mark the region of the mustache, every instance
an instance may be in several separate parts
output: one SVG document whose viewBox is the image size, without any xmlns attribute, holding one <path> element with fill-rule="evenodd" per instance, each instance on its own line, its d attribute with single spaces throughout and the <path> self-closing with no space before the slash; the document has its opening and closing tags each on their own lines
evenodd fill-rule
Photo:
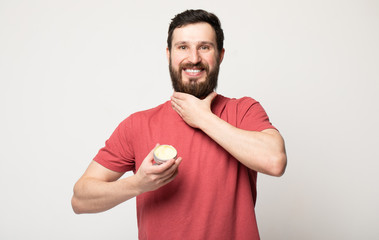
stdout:
<svg viewBox="0 0 379 240">
<path fill-rule="evenodd" d="M 203 69 L 207 71 L 205 72 L 209 72 L 209 65 L 202 62 L 200 62 L 195 64 L 191 63 L 184 63 L 180 64 L 180 70 L 190 68 L 194 68 Z"/>
</svg>

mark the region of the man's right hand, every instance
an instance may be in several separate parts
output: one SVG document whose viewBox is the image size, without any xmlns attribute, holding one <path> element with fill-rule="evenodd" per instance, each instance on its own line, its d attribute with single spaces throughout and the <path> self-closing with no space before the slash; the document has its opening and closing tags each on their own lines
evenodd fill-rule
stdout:
<svg viewBox="0 0 379 240">
<path fill-rule="evenodd" d="M 153 157 L 154 148 L 146 157 L 143 161 L 136 174 L 122 179 L 119 178 L 124 174 L 117 172 L 108 169 L 93 160 L 83 175 L 77 182 L 74 187 L 74 193 L 72 199 L 72 206 L 75 213 L 92 213 L 105 211 L 144 192 L 155 190 L 172 181 L 178 173 L 178 167 L 182 159 L 172 159 L 160 165 L 155 165 Z"/>
<path fill-rule="evenodd" d="M 156 147 L 160 146 L 157 144 L 155 148 L 152 150 L 150 152 L 143 161 L 135 175 L 136 180 L 137 184 L 141 191 L 141 193 L 155 190 L 169 183 L 175 178 L 178 173 L 178 168 L 183 158 L 180 157 L 176 159 L 171 159 L 159 165 L 155 164 L 153 153 Z"/>
</svg>

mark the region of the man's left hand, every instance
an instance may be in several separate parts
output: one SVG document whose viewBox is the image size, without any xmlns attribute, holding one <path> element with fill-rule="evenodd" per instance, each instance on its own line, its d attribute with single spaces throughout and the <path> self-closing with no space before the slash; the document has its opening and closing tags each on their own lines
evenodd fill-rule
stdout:
<svg viewBox="0 0 379 240">
<path fill-rule="evenodd" d="M 211 93 L 204 99 L 199 99 L 192 95 L 184 93 L 178 92 L 174 92 L 171 98 L 171 104 L 173 108 L 189 126 L 196 128 L 201 128 L 202 123 L 209 115 L 213 114 L 211 110 L 211 104 L 213 100 L 217 95 L 216 91 Z"/>
</svg>

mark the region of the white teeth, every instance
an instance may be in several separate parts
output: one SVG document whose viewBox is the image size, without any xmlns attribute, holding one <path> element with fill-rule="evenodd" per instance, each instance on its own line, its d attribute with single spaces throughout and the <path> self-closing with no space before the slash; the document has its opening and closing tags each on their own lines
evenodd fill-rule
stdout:
<svg viewBox="0 0 379 240">
<path fill-rule="evenodd" d="M 187 69 L 184 71 L 192 73 L 197 73 L 202 71 L 198 69 L 197 69 Z"/>
</svg>

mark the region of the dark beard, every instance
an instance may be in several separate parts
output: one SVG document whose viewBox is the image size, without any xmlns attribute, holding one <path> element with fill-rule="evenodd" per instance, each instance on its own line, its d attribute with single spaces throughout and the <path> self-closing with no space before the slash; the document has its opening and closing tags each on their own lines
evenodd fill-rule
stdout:
<svg viewBox="0 0 379 240">
<path fill-rule="evenodd" d="M 218 80 L 219 68 L 220 64 L 218 61 L 213 71 L 209 72 L 209 66 L 202 63 L 194 64 L 181 64 L 178 71 L 174 70 L 171 63 L 171 59 L 170 57 L 169 69 L 173 88 L 177 92 L 181 92 L 190 94 L 200 99 L 203 99 L 216 89 Z M 197 67 L 207 72 L 206 81 L 198 83 L 194 78 L 193 80 L 189 79 L 189 83 L 184 84 L 182 80 L 182 68 L 191 68 L 193 67 Z"/>
</svg>

